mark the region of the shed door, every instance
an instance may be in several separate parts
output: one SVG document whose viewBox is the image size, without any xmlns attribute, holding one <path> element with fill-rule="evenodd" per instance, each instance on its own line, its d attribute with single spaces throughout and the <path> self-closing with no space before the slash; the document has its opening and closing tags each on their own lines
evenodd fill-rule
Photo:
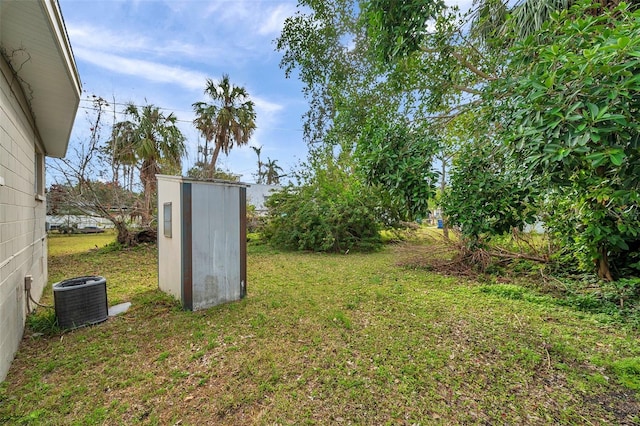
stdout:
<svg viewBox="0 0 640 426">
<path fill-rule="evenodd" d="M 192 184 L 192 245 L 193 309 L 196 310 L 240 299 L 242 295 L 240 228 L 240 188 L 236 186 L 229 186 L 200 184 Z"/>
</svg>

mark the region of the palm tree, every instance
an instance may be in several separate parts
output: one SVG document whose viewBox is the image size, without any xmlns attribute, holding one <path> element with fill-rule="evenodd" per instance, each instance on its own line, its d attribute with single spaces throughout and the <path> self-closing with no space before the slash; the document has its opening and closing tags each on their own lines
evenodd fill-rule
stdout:
<svg viewBox="0 0 640 426">
<path fill-rule="evenodd" d="M 553 12 L 570 8 L 576 1 L 574 0 L 525 0 L 511 10 L 511 14 L 518 37 L 524 38 L 540 30 L 542 26 L 550 17 Z"/>
<path fill-rule="evenodd" d="M 520 0 L 510 9 L 506 0 L 480 0 L 474 14 L 473 23 L 474 30 L 485 39 L 495 36 L 504 37 L 510 29 L 516 40 L 525 38 L 537 32 L 550 17 L 553 12 L 568 9 L 575 4 L 577 0 Z M 592 13 L 601 13 L 606 9 L 615 7 L 621 1 L 617 0 L 601 0 L 599 8 L 594 8 Z M 512 24 L 507 24 L 507 15 L 511 15 Z M 635 5 L 631 2 L 631 9 L 637 9 L 640 5 Z"/>
<path fill-rule="evenodd" d="M 144 190 L 144 201 L 142 211 L 143 226 L 148 226 L 151 221 L 153 211 L 152 200 L 156 190 L 156 175 L 163 170 L 174 170 L 180 167 L 181 160 L 186 151 L 184 136 L 176 125 L 177 120 L 174 114 L 164 115 L 159 108 L 152 105 L 147 105 L 139 108 L 130 103 L 125 109 L 125 114 L 131 118 L 130 124 L 121 125 L 120 129 L 126 129 L 128 139 L 131 145 L 130 150 L 134 153 L 136 161 L 140 168 L 140 177 Z"/>
<path fill-rule="evenodd" d="M 114 169 L 115 182 L 119 183 L 119 172 L 122 167 L 123 180 L 122 186 L 132 191 L 133 175 L 133 171 L 137 162 L 135 151 L 135 127 L 133 123 L 129 121 L 123 121 L 115 124 L 112 129 L 111 140 L 107 142 L 106 152 L 111 156 L 113 171 Z"/>
<path fill-rule="evenodd" d="M 221 150 L 227 155 L 233 147 L 247 144 L 256 127 L 255 121 L 256 115 L 253 102 L 249 98 L 247 91 L 242 87 L 234 86 L 230 83 L 228 74 L 224 74 L 217 85 L 213 80 L 207 78 L 206 87 L 204 93 L 208 95 L 213 102 L 209 104 L 205 102 L 197 102 L 192 105 L 196 116 L 193 123 L 205 139 L 205 150 L 210 142 L 214 141 L 214 149 L 209 167 L 211 172 L 215 171 L 217 159 Z"/>
<path fill-rule="evenodd" d="M 256 183 L 259 184 L 263 183 L 264 174 L 262 170 L 262 166 L 265 165 L 261 162 L 261 158 L 260 158 L 262 146 L 258 147 L 252 146 L 251 147 L 257 155 L 258 159 L 258 170 L 256 179 Z"/>
<path fill-rule="evenodd" d="M 275 184 L 279 184 L 279 180 L 281 176 L 279 172 L 281 172 L 284 170 L 279 166 L 277 164 L 277 160 L 271 160 L 269 157 L 265 165 L 266 169 L 264 173 L 266 180 L 266 184 L 271 185 Z"/>
</svg>

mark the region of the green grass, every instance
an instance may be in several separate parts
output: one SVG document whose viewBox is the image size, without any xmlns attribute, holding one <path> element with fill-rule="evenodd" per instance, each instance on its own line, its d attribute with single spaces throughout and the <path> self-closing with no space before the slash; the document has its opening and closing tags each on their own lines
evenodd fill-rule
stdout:
<svg viewBox="0 0 640 426">
<path fill-rule="evenodd" d="M 640 350 L 637 331 L 607 324 L 606 318 L 559 305 L 547 296 L 539 296 L 512 283 L 484 284 L 396 266 L 407 251 L 394 246 L 373 254 L 332 255 L 277 252 L 257 241 L 249 246 L 247 299 L 194 313 L 182 311 L 176 302 L 157 290 L 156 248 L 146 247 L 127 251 L 87 250 L 107 244 L 102 235 L 50 239 L 50 282 L 78 275 L 98 274 L 106 277 L 110 305 L 131 300 L 132 308 L 125 314 L 96 326 L 54 335 L 34 335 L 28 330 L 7 378 L 0 388 L 0 423 L 23 424 L 239 424 L 537 424 L 615 424 L 640 422 L 637 392 Z M 42 301 L 51 303 L 50 288 Z"/>
<path fill-rule="evenodd" d="M 61 234 L 52 232 L 48 234 L 49 246 L 48 244 L 49 256 L 54 257 L 67 254 L 75 254 L 84 252 L 91 249 L 101 248 L 115 241 L 115 231 L 108 229 L 105 233 L 97 234 Z"/>
</svg>

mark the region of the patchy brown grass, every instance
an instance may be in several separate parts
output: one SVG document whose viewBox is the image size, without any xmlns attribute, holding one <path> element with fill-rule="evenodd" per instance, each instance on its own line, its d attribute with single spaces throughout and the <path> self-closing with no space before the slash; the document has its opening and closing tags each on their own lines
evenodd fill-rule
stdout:
<svg viewBox="0 0 640 426">
<path fill-rule="evenodd" d="M 640 402 L 636 393 L 622 386 L 610 365 L 616 361 L 640 356 L 637 332 L 603 324 L 602 319 L 526 296 L 507 285 L 488 288 L 469 278 L 447 277 L 422 269 L 396 265 L 412 250 L 434 254 L 437 250 L 429 242 L 413 247 L 398 245 L 376 254 L 327 255 L 274 252 L 265 246 L 251 245 L 249 252 L 249 294 L 245 300 L 194 313 L 182 311 L 177 303 L 157 290 L 155 248 L 149 247 L 123 252 L 82 252 L 51 257 L 52 282 L 61 277 L 89 273 L 107 276 L 110 302 L 130 301 L 134 304 L 127 313 L 96 326 L 60 334 L 38 336 L 28 331 L 6 380 L 0 387 L 0 422 L 32 424 L 219 424 L 223 425 L 328 424 L 629 424 L 640 421 Z"/>
</svg>

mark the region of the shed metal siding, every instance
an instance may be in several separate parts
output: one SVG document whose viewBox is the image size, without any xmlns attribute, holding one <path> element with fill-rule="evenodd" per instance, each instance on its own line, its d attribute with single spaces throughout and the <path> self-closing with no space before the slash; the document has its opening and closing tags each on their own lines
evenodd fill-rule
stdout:
<svg viewBox="0 0 640 426">
<path fill-rule="evenodd" d="M 179 299 L 186 310 L 197 310 L 241 299 L 246 295 L 246 185 L 228 182 L 202 181 L 172 176 L 158 175 L 158 222 L 161 227 L 164 222 L 164 203 L 172 203 L 172 237 L 167 237 L 161 228 L 158 233 L 158 272 L 159 288 Z"/>
<path fill-rule="evenodd" d="M 240 233 L 239 212 L 239 188 L 219 185 L 212 187 L 205 185 L 194 185 L 193 190 L 192 206 L 193 248 L 193 309 L 199 309 L 239 299 L 241 298 L 240 253 L 239 237 Z"/>
</svg>

